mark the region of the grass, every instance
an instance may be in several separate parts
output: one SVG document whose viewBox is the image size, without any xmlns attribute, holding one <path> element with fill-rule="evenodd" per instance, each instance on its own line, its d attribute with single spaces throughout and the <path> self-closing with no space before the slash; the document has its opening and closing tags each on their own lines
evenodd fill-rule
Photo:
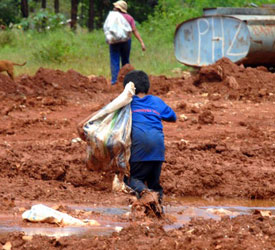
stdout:
<svg viewBox="0 0 275 250">
<path fill-rule="evenodd" d="M 108 46 L 105 42 L 104 34 L 102 30 L 97 30 L 89 34 L 86 30 L 79 28 L 76 33 L 71 32 L 68 28 L 63 28 L 65 29 L 41 33 L 33 31 L 24 32 L 20 30 L 14 30 L 11 32 L 2 31 L 0 34 L 0 59 L 5 59 L 20 63 L 27 61 L 27 64 L 23 67 L 16 67 L 15 71 L 16 75 L 23 74 L 34 75 L 37 70 L 41 67 L 47 68 L 58 69 L 65 71 L 73 69 L 84 75 L 102 75 L 108 78 L 110 77 L 109 55 L 109 50 Z M 149 74 L 160 75 L 158 74 L 173 75 L 172 69 L 184 66 L 177 62 L 174 56 L 173 45 L 173 37 L 163 39 L 161 32 L 158 31 L 154 34 L 146 29 L 141 28 L 139 31 L 146 45 L 147 49 L 144 53 L 142 50 L 140 44 L 135 37 L 132 38 L 131 63 L 135 68 L 143 70 Z M 173 30 L 169 33 L 173 34 Z"/>
</svg>

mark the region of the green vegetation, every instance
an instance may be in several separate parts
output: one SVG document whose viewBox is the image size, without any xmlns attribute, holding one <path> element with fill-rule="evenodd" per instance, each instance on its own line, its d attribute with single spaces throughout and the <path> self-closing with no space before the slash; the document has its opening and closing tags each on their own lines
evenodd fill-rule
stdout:
<svg viewBox="0 0 275 250">
<path fill-rule="evenodd" d="M 35 30 L 39 32 L 43 32 L 47 29 L 51 29 L 51 30 L 59 28 L 61 28 L 66 21 L 65 15 L 59 13 L 57 14 L 52 13 L 47 10 L 40 9 L 40 10 L 35 13 L 32 14 L 27 18 L 22 19 L 20 23 L 16 24 L 15 23 L 15 28 L 21 28 L 25 30 L 29 30 L 30 29 Z"/>
<path fill-rule="evenodd" d="M 0 1 L 0 25 L 3 24 L 10 23 L 14 23 L 19 21 L 19 4 L 17 0 L 6 0 L 4 1 Z"/>
<path fill-rule="evenodd" d="M 0 31 L 0 47 L 1 59 L 6 59 L 21 63 L 27 60 L 27 66 L 16 68 L 16 75 L 25 73 L 32 75 L 37 71 L 39 67 L 43 67 L 64 70 L 73 69 L 85 75 L 93 74 L 98 75 L 110 76 L 109 63 L 109 53 L 102 29 L 99 29 L 89 33 L 85 27 L 78 27 L 76 32 L 72 32 L 67 25 L 60 27 L 59 23 L 66 15 L 55 17 L 51 13 L 37 12 L 40 16 L 33 17 L 26 20 L 22 20 L 10 30 Z M 243 6 L 249 6 L 250 1 L 228 0 L 190 0 L 159 0 L 159 4 L 155 7 L 155 11 L 153 15 L 149 15 L 147 21 L 137 25 L 139 31 L 148 49 L 143 53 L 139 43 L 134 37 L 132 40 L 131 62 L 136 68 L 141 69 L 151 74 L 158 75 L 162 74 L 169 75 L 173 75 L 173 69 L 178 68 L 184 69 L 186 67 L 177 62 L 174 55 L 173 40 L 176 25 L 188 19 L 195 17 L 200 16 L 204 7 L 230 6 L 234 7 Z M 43 23 L 43 15 L 47 15 L 47 24 Z M 24 30 L 26 26 L 34 26 L 34 29 Z M 255 3 L 260 5 L 264 1 L 255 1 Z M 270 3 L 274 0 L 268 0 L 263 3 Z"/>
</svg>

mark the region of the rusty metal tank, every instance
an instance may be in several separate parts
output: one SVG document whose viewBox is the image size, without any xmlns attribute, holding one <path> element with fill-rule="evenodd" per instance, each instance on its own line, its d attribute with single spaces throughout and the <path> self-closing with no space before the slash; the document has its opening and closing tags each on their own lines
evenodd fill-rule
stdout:
<svg viewBox="0 0 275 250">
<path fill-rule="evenodd" d="M 188 20 L 177 26 L 174 39 L 174 49 L 175 55 L 178 61 L 184 64 L 198 67 L 214 63 L 223 57 L 227 57 L 234 62 L 254 66 L 262 65 L 275 67 L 275 8 L 210 8 L 204 10 L 204 16 L 197 18 Z"/>
</svg>

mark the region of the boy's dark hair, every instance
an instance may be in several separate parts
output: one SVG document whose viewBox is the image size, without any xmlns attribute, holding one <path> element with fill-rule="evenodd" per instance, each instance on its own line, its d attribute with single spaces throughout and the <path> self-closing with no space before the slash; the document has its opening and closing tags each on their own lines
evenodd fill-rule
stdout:
<svg viewBox="0 0 275 250">
<path fill-rule="evenodd" d="M 150 87 L 150 83 L 148 75 L 144 72 L 140 70 L 133 70 L 126 74 L 126 75 L 123 82 L 124 86 L 131 81 L 132 82 L 134 83 L 136 89 L 135 94 L 143 93 L 147 94 L 149 90 Z"/>
</svg>

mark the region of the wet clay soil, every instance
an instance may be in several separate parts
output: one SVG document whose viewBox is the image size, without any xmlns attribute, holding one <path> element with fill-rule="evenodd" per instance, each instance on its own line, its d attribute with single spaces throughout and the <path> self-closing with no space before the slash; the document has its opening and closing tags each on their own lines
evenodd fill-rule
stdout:
<svg viewBox="0 0 275 250">
<path fill-rule="evenodd" d="M 151 84 L 150 94 L 158 95 L 176 111 L 178 119 L 177 123 L 164 123 L 166 158 L 161 177 L 161 181 L 165 194 L 164 205 L 169 205 L 170 198 L 191 196 L 214 202 L 221 198 L 274 200 L 275 196 L 275 74 L 270 73 L 263 67 L 251 68 L 235 65 L 225 58 L 213 65 L 201 68 L 196 74 L 174 78 L 163 76 L 150 76 Z M 87 169 L 85 164 L 86 152 L 86 143 L 77 139 L 76 124 L 90 114 L 107 104 L 123 90 L 121 82 L 114 86 L 110 86 L 104 77 L 94 77 L 88 78 L 72 70 L 65 72 L 55 70 L 40 68 L 34 76 L 24 75 L 20 76 L 14 81 L 4 74 L 0 74 L 0 213 L 8 215 L 19 215 L 34 203 L 71 204 L 87 204 L 87 206 L 127 206 L 132 203 L 133 195 L 111 192 L 112 171 L 98 172 Z M 40 236 L 26 238 L 22 232 L 0 233 L 0 247 L 10 242 L 13 249 L 130 249 L 166 249 L 275 249 L 275 218 L 255 215 L 241 215 L 233 218 L 225 217 L 219 220 L 194 219 L 180 228 L 167 231 L 163 228 L 164 221 L 153 218 L 124 218 L 119 220 L 129 225 L 121 231 L 107 236 L 80 237 L 74 236 L 59 238 Z M 69 209 L 64 211 L 76 217 L 82 217 Z M 91 213 L 91 217 L 101 219 L 98 215 Z M 20 222 L 26 226 L 30 223 Z"/>
</svg>

